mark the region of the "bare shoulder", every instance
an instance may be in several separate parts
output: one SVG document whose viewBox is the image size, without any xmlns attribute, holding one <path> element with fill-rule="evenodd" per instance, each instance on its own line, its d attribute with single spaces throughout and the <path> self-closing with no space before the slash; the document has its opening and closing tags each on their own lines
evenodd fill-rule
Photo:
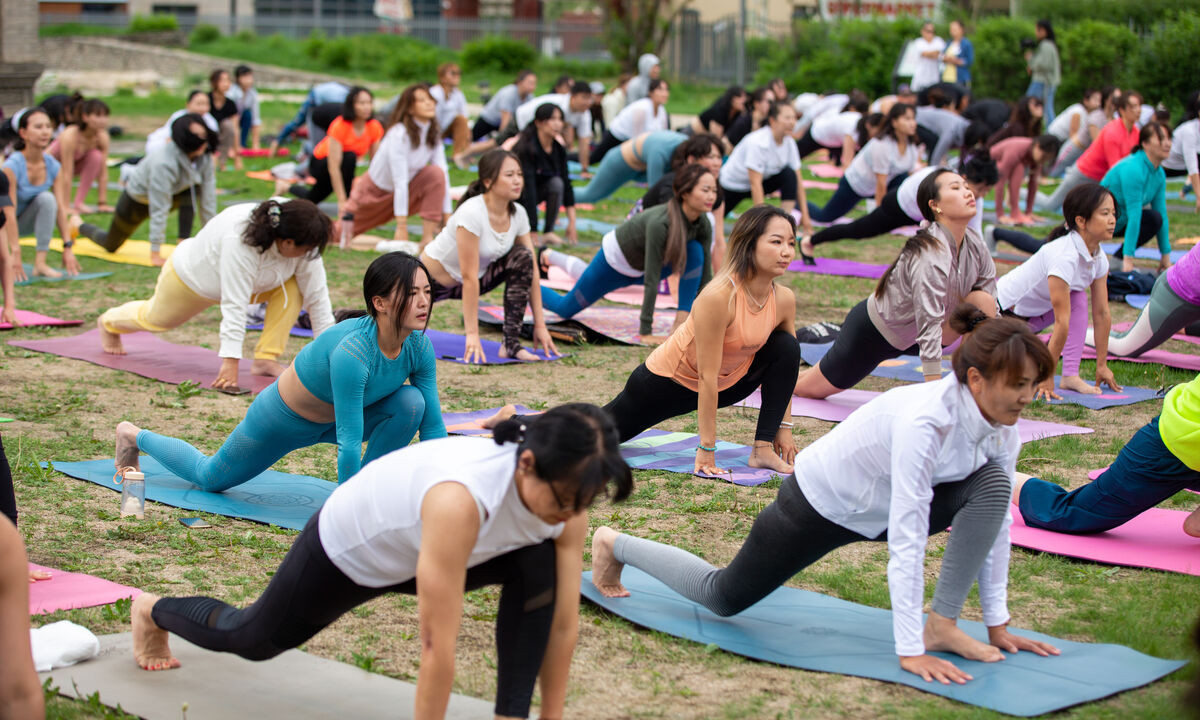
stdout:
<svg viewBox="0 0 1200 720">
<path fill-rule="evenodd" d="M 775 283 L 776 289 L 776 297 L 778 306 L 781 311 L 787 311 L 794 312 L 796 307 L 796 296 L 794 290 L 790 287 L 781 283 Z"/>
</svg>

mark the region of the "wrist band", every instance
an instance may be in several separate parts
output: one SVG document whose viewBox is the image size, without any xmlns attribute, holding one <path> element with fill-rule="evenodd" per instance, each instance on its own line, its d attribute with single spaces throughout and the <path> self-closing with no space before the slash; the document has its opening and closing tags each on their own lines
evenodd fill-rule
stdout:
<svg viewBox="0 0 1200 720">
<path fill-rule="evenodd" d="M 792 422 L 787 422 L 785 421 L 780 423 L 780 427 L 782 428 L 787 427 L 785 428 L 790 428 L 794 427 L 794 423 Z"/>
<path fill-rule="evenodd" d="M 717 448 L 716 448 L 715 444 L 711 447 L 707 447 L 701 443 L 698 443 L 698 449 L 702 451 L 711 452 L 715 452 Z"/>
</svg>

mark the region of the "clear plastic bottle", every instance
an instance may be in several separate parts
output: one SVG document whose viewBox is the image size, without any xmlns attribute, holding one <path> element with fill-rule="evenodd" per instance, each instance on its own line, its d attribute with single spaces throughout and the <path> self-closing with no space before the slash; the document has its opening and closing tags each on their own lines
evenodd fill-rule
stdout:
<svg viewBox="0 0 1200 720">
<path fill-rule="evenodd" d="M 120 513 L 120 517 L 135 517 L 143 520 L 145 512 L 145 482 L 143 473 L 130 469 L 123 473 Z"/>
<path fill-rule="evenodd" d="M 345 213 L 342 217 L 341 236 L 339 240 L 339 247 L 342 249 L 348 248 L 353 238 L 354 215 L 350 213 Z"/>
</svg>

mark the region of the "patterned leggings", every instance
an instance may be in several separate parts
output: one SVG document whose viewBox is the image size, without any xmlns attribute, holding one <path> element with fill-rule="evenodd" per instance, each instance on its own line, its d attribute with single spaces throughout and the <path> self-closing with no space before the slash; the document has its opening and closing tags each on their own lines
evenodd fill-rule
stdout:
<svg viewBox="0 0 1200 720">
<path fill-rule="evenodd" d="M 505 285 L 504 302 L 503 346 L 510 357 L 514 357 L 521 348 L 520 333 L 529 299 L 533 276 L 533 254 L 525 245 L 514 245 L 509 252 L 493 261 L 485 270 L 479 281 L 480 296 L 498 287 L 503 281 Z M 432 302 L 448 299 L 462 299 L 462 285 L 443 286 L 431 279 Z"/>
</svg>

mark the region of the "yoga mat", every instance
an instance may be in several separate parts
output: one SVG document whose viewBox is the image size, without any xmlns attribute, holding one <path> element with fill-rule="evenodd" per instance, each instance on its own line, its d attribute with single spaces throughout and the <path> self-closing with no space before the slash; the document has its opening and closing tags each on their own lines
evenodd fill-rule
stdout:
<svg viewBox="0 0 1200 720">
<path fill-rule="evenodd" d="M 110 276 L 112 272 L 86 273 L 79 273 L 72 276 L 65 273 L 60 278 L 52 278 L 41 276 L 35 276 L 33 273 L 33 266 L 30 264 L 23 264 L 23 266 L 27 279 L 23 281 L 18 281 L 13 284 L 17 286 L 26 286 L 38 283 L 56 283 L 66 281 L 79 281 L 100 278 Z"/>
<path fill-rule="evenodd" d="M 297 530 L 302 529 L 312 514 L 317 511 L 335 487 L 335 483 L 311 477 L 268 470 L 241 485 L 220 493 L 204 491 L 167 471 L 153 458 L 143 455 L 140 459 L 140 466 L 146 478 L 146 499 L 181 509 L 198 511 L 259 522 Z M 53 462 L 53 469 L 63 474 L 120 492 L 121 486 L 113 482 L 114 462 L 112 458 L 76 462 Z M 170 515 L 170 511 L 147 507 L 147 517 Z M 118 509 L 114 500 L 113 511 Z"/>
<path fill-rule="evenodd" d="M 640 309 L 630 307 L 601 307 L 593 306 L 585 309 L 568 320 L 546 311 L 546 320 L 547 324 L 574 324 L 585 328 L 593 333 L 606 339 L 630 345 L 643 345 L 638 334 L 640 323 Z M 675 311 L 655 310 L 652 326 L 653 335 L 667 335 L 674 322 Z M 479 322 L 502 327 L 504 314 L 503 307 L 480 304 Z M 532 326 L 532 315 L 528 310 L 524 320 L 525 325 Z"/>
<path fill-rule="evenodd" d="M 1067 390 L 1057 389 L 1063 399 L 1050 401 L 1049 404 L 1076 404 L 1096 410 L 1162 398 L 1158 390 L 1126 385 L 1120 393 L 1106 389 L 1100 394 L 1095 395 L 1083 394 Z M 917 356 L 903 355 L 897 358 L 883 361 L 871 374 L 875 376 L 889 378 L 907 382 L 922 382 L 924 378 L 921 361 Z M 818 344 L 800 343 L 803 361 L 810 365 L 816 365 L 832 347 L 832 343 Z M 949 360 L 944 358 L 942 364 L 943 375 L 950 370 Z M 1056 387 L 1062 376 L 1055 377 Z"/>
<path fill-rule="evenodd" d="M 170 636 L 170 648 L 183 666 L 175 670 L 148 672 L 134 665 L 131 633 L 99 636 L 100 652 L 94 659 L 39 675 L 42 682 L 48 680 L 66 696 L 98 694 L 100 702 L 148 720 L 179 720 L 186 704 L 186 720 L 228 720 L 232 718 L 255 718 L 259 720 L 290 720 L 294 718 L 411 718 L 415 697 L 415 685 L 292 649 L 268 661 L 253 662 L 228 653 L 206 651 L 176 636 Z M 492 703 L 452 693 L 445 716 L 451 720 L 490 720 L 493 716 Z"/>
<path fill-rule="evenodd" d="M 1200 345 L 1200 337 L 1188 335 L 1182 332 L 1173 335 L 1171 339 L 1192 344 Z M 1114 332 L 1123 332 L 1132 327 L 1133 322 L 1126 321 L 1112 324 L 1111 330 Z"/>
<path fill-rule="evenodd" d="M 617 223 L 613 223 L 586 217 L 577 217 L 576 224 L 577 231 L 590 231 L 603 235 L 613 230 L 617 227 Z M 565 217 L 560 217 L 555 225 L 555 231 L 565 230 L 569 224 Z"/>
<path fill-rule="evenodd" d="M 89 239 L 80 236 L 73 247 L 75 256 L 83 256 L 96 258 L 115 263 L 145 266 L 154 266 L 150 259 L 150 245 L 148 241 L 142 240 L 126 240 L 115 253 L 111 253 Z M 165 260 L 174 251 L 175 244 L 163 244 L 160 249 L 161 255 Z M 53 238 L 50 245 L 50 249 L 58 252 L 62 251 L 62 239 Z M 36 240 L 32 238 L 22 238 L 20 242 L 22 246 L 31 247 L 36 247 Z"/>
<path fill-rule="evenodd" d="M 841 178 L 844 172 L 843 168 L 834 165 L 830 163 L 813 163 L 806 165 L 807 170 L 815 176 L 823 178 Z"/>
<path fill-rule="evenodd" d="M 1109 354 L 1107 359 L 1130 362 L 1151 364 L 1156 363 L 1180 369 L 1200 371 L 1200 355 L 1193 355 L 1168 351 L 1156 348 L 1147 351 L 1136 357 L 1128 357 Z M 1082 357 L 1086 359 L 1096 359 L 1095 348 L 1085 345 Z M 1044 336 L 1048 342 L 1049 336 Z"/>
<path fill-rule="evenodd" d="M 190 380 L 205 388 L 215 379 L 220 365 L 220 359 L 215 351 L 195 346 L 173 344 L 152 333 L 143 332 L 121 335 L 127 354 L 122 356 L 105 353 L 101 348 L 98 329 L 92 329 L 80 335 L 37 340 L 10 341 L 11 345 L 31 350 L 88 362 L 108 368 L 129 372 L 171 384 L 179 384 Z M 273 378 L 250 375 L 250 362 L 241 362 L 239 370 L 239 386 L 258 393 L 273 382 Z"/>
<path fill-rule="evenodd" d="M 495 414 L 499 408 L 490 408 L 476 411 L 456 412 L 443 412 L 443 420 L 448 434 L 471 436 L 491 437 L 493 431 L 483 428 L 479 423 Z M 545 411 L 535 410 L 523 405 L 514 406 L 518 415 L 535 415 Z"/>
<path fill-rule="evenodd" d="M 787 269 L 794 272 L 803 272 L 829 275 L 857 277 L 876 279 L 882 276 L 888 266 L 862 263 L 850 260 L 821 257 L 815 257 L 816 265 L 807 265 L 801 259 L 794 260 Z"/>
<path fill-rule="evenodd" d="M 481 339 L 481 344 L 487 360 L 483 363 L 467 363 L 462 359 L 465 352 L 466 340 L 465 336 L 437 330 L 428 329 L 424 332 L 431 342 L 437 359 L 462 364 L 478 364 L 493 365 L 524 364 L 537 361 L 524 361 L 500 357 L 501 343 L 487 339 Z M 555 361 L 561 359 L 566 355 L 548 355 L 543 349 L 525 348 L 545 361 Z"/>
<path fill-rule="evenodd" d="M 140 590 L 86 574 L 67 572 L 29 562 L 29 569 L 51 572 L 53 576 L 48 580 L 40 580 L 29 584 L 29 606 L 31 615 L 49 614 L 56 611 L 107 605 L 122 599 L 135 597 L 141 594 Z"/>
<path fill-rule="evenodd" d="M 1072 535 L 1027 526 L 1016 504 L 1011 507 L 1014 522 L 1011 528 L 1011 542 L 1015 545 L 1052 554 L 1123 566 L 1155 569 L 1192 575 L 1200 575 L 1200 538 L 1189 537 L 1182 529 L 1183 522 L 1189 513 L 1185 511 L 1152 508 L 1113 530 L 1089 535 Z"/>
<path fill-rule="evenodd" d="M 1149 294 L 1129 294 L 1124 296 L 1124 299 L 1127 304 L 1137 309 L 1142 309 L 1148 304 L 1150 296 Z"/>
<path fill-rule="evenodd" d="M 1134 258 L 1160 260 L 1162 255 L 1158 247 L 1142 246 L 1135 250 Z M 1121 243 L 1102 243 L 1100 247 L 1106 253 L 1111 255 L 1121 248 Z M 1171 262 L 1175 263 L 1182 259 L 1190 250 L 1172 250 L 1171 255 Z"/>
<path fill-rule="evenodd" d="M 838 186 L 836 183 L 818 180 L 803 180 L 803 186 L 805 189 L 828 190 L 836 190 Z"/>
<path fill-rule="evenodd" d="M 809 417 L 830 422 L 842 422 L 852 412 L 882 393 L 869 391 L 849 389 L 833 395 L 825 399 L 819 399 L 792 397 L 791 410 L 793 416 Z M 1022 443 L 1064 435 L 1093 433 L 1094 429 L 1026 418 L 1020 418 L 1017 425 Z M 761 396 L 759 390 L 755 390 L 750 396 L 734 405 L 740 407 L 757 408 L 761 407 Z"/>
<path fill-rule="evenodd" d="M 265 148 L 240 148 L 239 152 L 242 157 L 250 157 L 254 158 L 261 157 L 268 157 L 270 153 L 269 149 Z M 280 147 L 276 149 L 276 156 L 287 157 L 290 153 L 289 147 Z"/>
<path fill-rule="evenodd" d="M 640 308 L 643 300 L 643 285 L 639 283 L 615 290 L 605 295 L 604 299 L 614 302 L 635 306 Z M 574 288 L 576 281 L 562 269 L 552 265 L 548 273 L 549 278 L 541 281 L 541 285 L 566 292 Z M 678 304 L 678 298 L 671 295 L 665 295 L 660 292 L 656 299 L 656 309 L 675 309 Z"/>
<path fill-rule="evenodd" d="M 963 685 L 928 682 L 900 668 L 894 647 L 891 612 L 789 587 L 781 587 L 744 612 L 724 619 L 684 598 L 636 568 L 626 566 L 621 579 L 632 595 L 626 598 L 604 598 L 592 584 L 590 571 L 583 574 L 582 594 L 597 605 L 642 626 L 755 659 L 803 669 L 869 678 L 895 683 L 1011 715 L 1034 716 L 1095 700 L 1148 684 L 1186 665 L 1184 661 L 1156 659 L 1120 645 L 1079 643 L 1020 629 L 1010 629 L 1016 634 L 1049 642 L 1063 651 L 1060 657 L 1041 657 L 1029 651 L 1006 655 L 1004 662 L 979 663 L 943 653 L 934 653 L 975 677 Z M 986 642 L 986 628 L 979 622 L 960 620 L 958 626 L 974 637 Z"/>
<path fill-rule="evenodd" d="M 79 320 L 66 320 L 44 315 L 31 311 L 16 309 L 15 314 L 20 327 L 26 327 L 43 326 L 47 327 L 68 326 L 77 326 L 83 323 Z M 7 322 L 0 322 L 0 330 L 9 330 L 14 329 L 14 325 Z M 1 311 L 4 306 L 0 306 Z"/>
<path fill-rule="evenodd" d="M 919 229 L 919 225 L 908 225 L 895 228 L 889 232 L 890 234 L 898 236 L 906 237 L 906 238 L 916 234 Z"/>
</svg>

